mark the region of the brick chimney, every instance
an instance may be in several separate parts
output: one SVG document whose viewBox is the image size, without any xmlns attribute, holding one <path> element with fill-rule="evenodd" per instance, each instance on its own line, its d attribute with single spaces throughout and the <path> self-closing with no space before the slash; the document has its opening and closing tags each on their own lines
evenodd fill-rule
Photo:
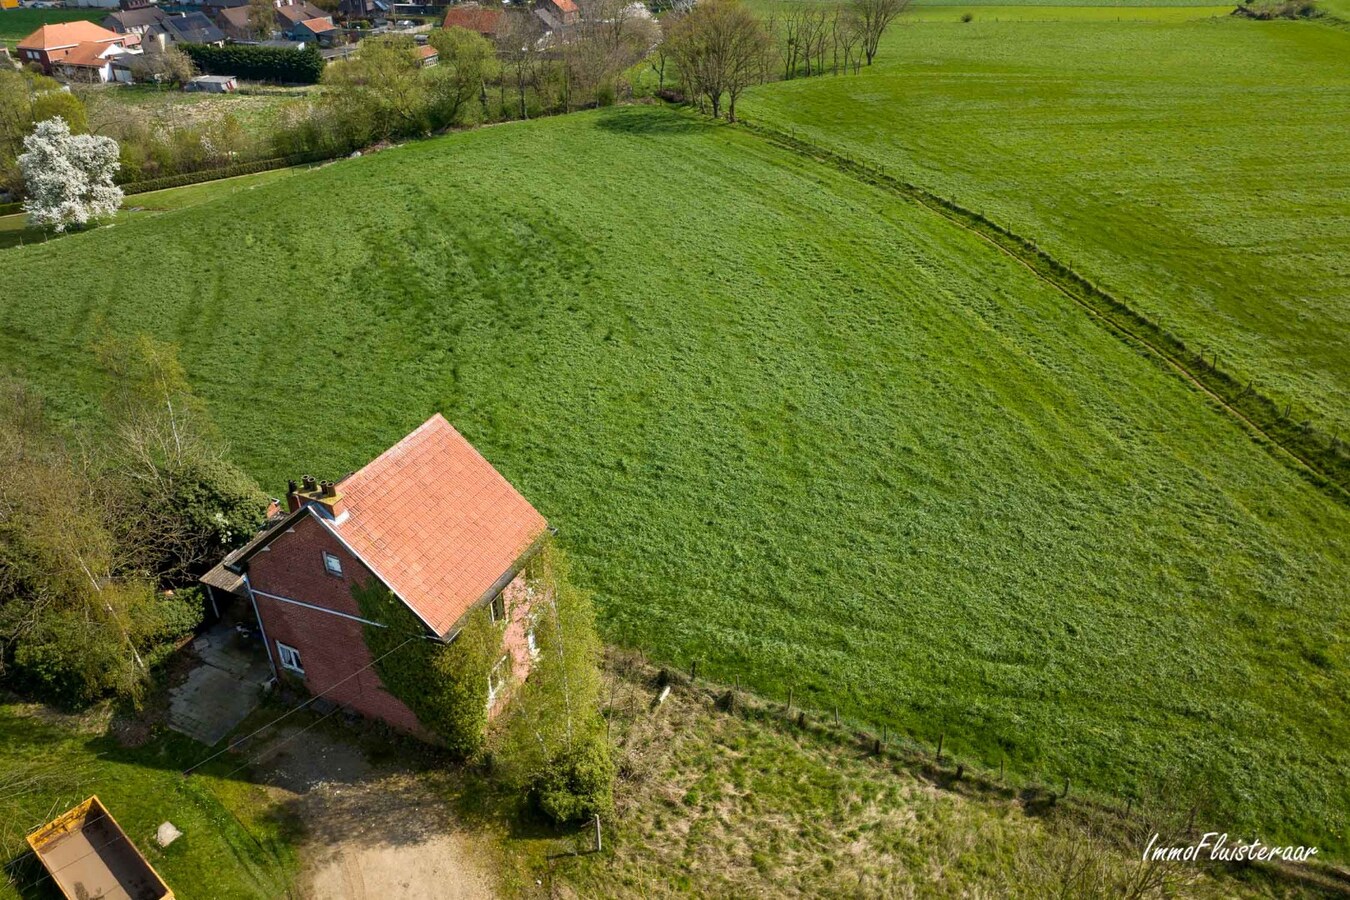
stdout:
<svg viewBox="0 0 1350 900">
<path fill-rule="evenodd" d="M 336 483 L 331 481 L 319 481 L 307 475 L 302 477 L 299 488 L 294 481 L 288 482 L 288 506 L 292 513 L 307 503 L 319 506 L 333 519 L 340 520 L 346 511 L 344 497 L 338 492 Z"/>
</svg>

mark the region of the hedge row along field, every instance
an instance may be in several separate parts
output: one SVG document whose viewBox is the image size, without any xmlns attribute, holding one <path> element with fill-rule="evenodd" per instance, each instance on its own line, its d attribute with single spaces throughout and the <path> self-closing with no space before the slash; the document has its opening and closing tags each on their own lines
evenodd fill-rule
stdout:
<svg viewBox="0 0 1350 900">
<path fill-rule="evenodd" d="M 314 84 L 319 81 L 325 65 L 322 55 L 316 47 L 311 45 L 299 50 L 289 48 L 254 45 L 232 44 L 219 47 L 197 44 L 186 44 L 182 47 L 198 68 L 207 74 L 232 75 L 245 79 L 291 84 Z"/>
<path fill-rule="evenodd" d="M 751 91 L 743 104 L 744 115 L 871 164 L 1009 227 L 1210 359 L 1217 352 L 1221 368 L 1290 411 L 1289 418 L 1342 441 L 1350 440 L 1350 357 L 1343 342 L 1350 325 L 1350 54 L 1350 31 L 1306 22 L 1257 22 L 1223 18 L 1164 24 L 1099 21 L 997 23 L 977 12 L 974 22 L 923 22 L 894 30 L 872 70 L 857 78 L 821 78 L 771 85 Z"/>
<path fill-rule="evenodd" d="M 1017 262 L 927 209 L 747 133 L 661 108 L 635 106 L 461 133 L 303 172 L 194 207 L 0 254 L 0 365 L 39 382 L 63 416 L 82 416 L 101 386 L 86 347 L 95 335 L 149 330 L 180 343 L 187 370 L 243 462 L 274 495 L 298 472 L 342 474 L 439 409 L 558 527 L 580 582 L 595 591 L 606 637 L 710 677 L 827 709 L 929 742 L 945 733 L 948 752 L 996 767 L 1006 754 L 1010 777 L 1072 778 L 1075 791 L 1127 792 L 1169 770 L 1213 788 L 1223 823 L 1343 852 L 1350 732 L 1346 717 L 1350 511 L 1279 463 L 1171 372 L 1107 332 Z"/>
</svg>

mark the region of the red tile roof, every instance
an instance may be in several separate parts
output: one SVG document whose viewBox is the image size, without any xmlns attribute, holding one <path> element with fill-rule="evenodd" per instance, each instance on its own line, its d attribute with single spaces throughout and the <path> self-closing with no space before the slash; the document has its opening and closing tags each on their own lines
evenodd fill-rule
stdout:
<svg viewBox="0 0 1350 900">
<path fill-rule="evenodd" d="M 578 11 L 578 6 L 571 0 L 552 0 L 553 4 L 561 11 L 565 13 L 574 13 Z"/>
<path fill-rule="evenodd" d="M 75 21 L 44 25 L 26 37 L 16 45 L 16 49 L 48 50 L 66 47 L 71 47 L 84 42 L 95 42 L 108 43 L 120 41 L 125 37 L 88 21 Z"/>
<path fill-rule="evenodd" d="M 321 18 L 314 18 L 302 21 L 298 24 L 303 26 L 315 34 L 320 34 L 337 28 L 330 17 L 325 16 Z"/>
<path fill-rule="evenodd" d="M 438 56 L 438 52 L 435 47 L 428 45 L 421 45 L 415 48 L 415 54 L 418 58 L 423 60 Z"/>
<path fill-rule="evenodd" d="M 445 636 L 474 604 L 485 598 L 547 528 L 547 521 L 439 413 L 373 461 L 338 484 L 338 491 L 345 502 L 346 515 L 324 522 L 437 633 Z"/>
<path fill-rule="evenodd" d="M 109 49 L 109 44 L 89 41 L 81 43 L 61 57 L 57 64 L 65 66 L 89 68 L 101 68 L 108 62 L 101 55 Z"/>
<path fill-rule="evenodd" d="M 461 27 L 485 36 L 493 36 L 498 32 L 502 14 L 501 10 L 484 8 L 475 3 L 464 3 L 451 7 L 447 10 L 443 23 L 443 28 Z"/>
</svg>

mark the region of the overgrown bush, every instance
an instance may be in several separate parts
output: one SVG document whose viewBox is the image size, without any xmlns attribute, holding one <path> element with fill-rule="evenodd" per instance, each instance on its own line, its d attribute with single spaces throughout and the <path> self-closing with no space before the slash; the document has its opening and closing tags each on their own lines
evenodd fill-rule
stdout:
<svg viewBox="0 0 1350 900">
<path fill-rule="evenodd" d="M 187 388 L 173 348 L 145 339 L 127 344 L 105 343 L 100 351 L 119 387 L 106 395 L 102 427 L 75 440 L 53 428 L 37 396 L 20 383 L 0 384 L 0 674 L 12 685 L 46 699 L 75 706 L 110 694 L 137 699 L 153 667 L 202 620 L 201 591 L 190 585 L 196 571 L 251 535 L 267 501 L 257 486 L 224 460 L 219 442 Z"/>
<path fill-rule="evenodd" d="M 461 760 L 471 758 L 483 748 L 487 729 L 488 678 L 492 666 L 501 653 L 502 630 L 492 623 L 486 608 L 474 610 L 457 636 L 447 645 L 431 638 L 422 622 L 380 582 L 376 581 L 352 589 L 362 616 L 385 627 L 365 626 L 363 631 L 367 647 L 376 660 L 375 669 L 386 689 L 410 708 L 421 724 Z"/>
<path fill-rule="evenodd" d="M 614 769 L 605 728 L 599 711 L 601 644 L 595 626 L 594 612 L 590 597 L 571 583 L 564 553 L 550 539 L 533 558 L 525 571 L 533 597 L 533 626 L 538 654 L 529 676 L 512 697 L 497 744 L 497 756 L 507 784 L 528 795 L 540 811 L 558 823 L 573 822 L 612 810 Z"/>
<path fill-rule="evenodd" d="M 324 60 L 319 50 L 310 45 L 300 50 L 283 47 L 273 47 L 257 45 L 231 44 L 220 47 L 206 45 L 186 44 L 181 47 L 198 69 L 208 74 L 229 75 L 251 80 L 295 84 L 317 84 L 324 72 Z"/>
<path fill-rule="evenodd" d="M 585 821 L 596 815 L 607 815 L 612 811 L 615 767 L 604 731 L 592 730 L 573 742 L 572 747 L 547 760 L 543 770 L 535 776 L 532 791 L 540 810 L 555 822 L 561 823 Z"/>
</svg>

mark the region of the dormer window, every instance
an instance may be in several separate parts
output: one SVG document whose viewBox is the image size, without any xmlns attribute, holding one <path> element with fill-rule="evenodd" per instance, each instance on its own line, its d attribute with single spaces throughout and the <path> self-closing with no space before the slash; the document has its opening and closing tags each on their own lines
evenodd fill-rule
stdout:
<svg viewBox="0 0 1350 900">
<path fill-rule="evenodd" d="M 340 559 L 335 555 L 327 552 L 323 552 L 323 561 L 325 570 L 328 574 L 336 576 L 342 576 L 342 567 Z"/>
</svg>

